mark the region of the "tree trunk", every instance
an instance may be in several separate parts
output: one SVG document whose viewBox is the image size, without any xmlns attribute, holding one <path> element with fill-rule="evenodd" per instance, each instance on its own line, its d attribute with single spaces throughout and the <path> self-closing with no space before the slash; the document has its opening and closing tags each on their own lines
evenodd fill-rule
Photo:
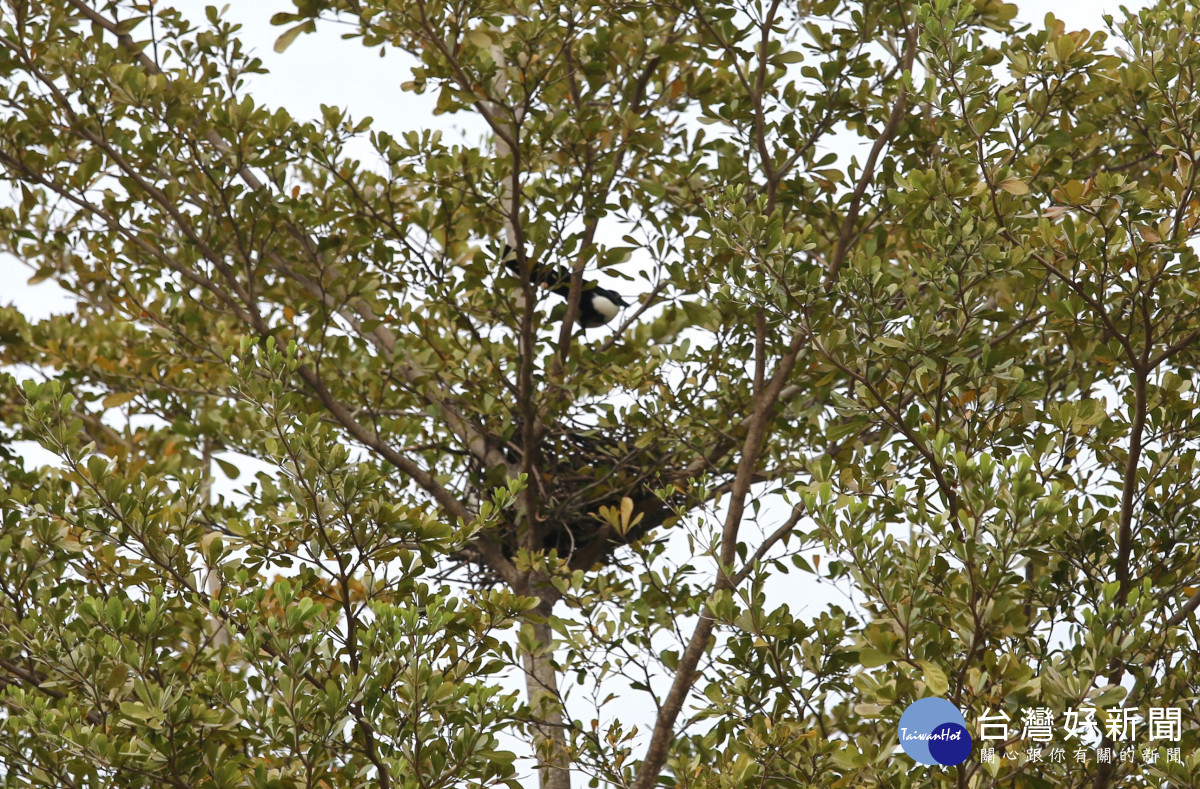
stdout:
<svg viewBox="0 0 1200 789">
<path fill-rule="evenodd" d="M 539 761 L 539 784 L 542 789 L 570 789 L 570 774 L 563 709 L 558 689 L 557 672 L 553 664 L 553 634 L 548 622 L 528 623 L 536 644 L 533 651 L 525 651 L 523 655 L 528 698 L 532 714 L 535 750 Z"/>
</svg>

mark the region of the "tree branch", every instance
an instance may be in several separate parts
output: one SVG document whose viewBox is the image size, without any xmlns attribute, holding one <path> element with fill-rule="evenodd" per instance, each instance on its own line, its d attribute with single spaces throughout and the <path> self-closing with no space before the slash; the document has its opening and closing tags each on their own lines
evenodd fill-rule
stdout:
<svg viewBox="0 0 1200 789">
<path fill-rule="evenodd" d="M 883 131 L 873 144 L 856 186 L 848 209 L 840 228 L 834 252 L 830 260 L 826 280 L 826 292 L 832 289 L 845 260 L 854 234 L 855 226 L 865 192 L 874 178 L 877 162 L 884 148 L 894 136 L 907 109 L 908 93 L 902 82 L 901 91 Z M 902 58 L 902 72 L 911 72 L 917 45 L 917 29 L 915 24 L 910 24 L 906 32 L 906 43 Z"/>
</svg>

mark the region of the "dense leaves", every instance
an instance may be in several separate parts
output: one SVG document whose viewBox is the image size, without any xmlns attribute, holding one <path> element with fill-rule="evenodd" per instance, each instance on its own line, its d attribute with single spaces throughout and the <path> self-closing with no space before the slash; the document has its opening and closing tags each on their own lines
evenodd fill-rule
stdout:
<svg viewBox="0 0 1200 789">
<path fill-rule="evenodd" d="M 478 146 L 420 126 L 389 130 L 338 106 L 307 122 L 256 102 L 245 81 L 264 70 L 214 8 L 198 21 L 157 3 L 7 0 L 0 8 L 0 248 L 76 296 L 76 313 L 37 321 L 0 307 L 0 774 L 8 786 L 524 786 L 690 786 L 1196 786 L 1198 588 L 1196 371 L 1200 358 L 1199 172 L 1200 26 L 1193 3 L 1170 2 L 1109 22 L 1114 35 L 1015 23 L 1016 7 L 998 0 L 615 3 L 300 1 L 275 15 L 281 52 L 300 36 L 332 30 L 414 63 L 405 91 L 436 94 L 438 113 L 475 115 L 490 132 Z M 1046 707 L 1058 718 L 1080 707 L 1184 710 L 1178 742 L 1138 741 L 1157 761 L 1037 760 L 1016 735 L 1026 711 Z M 900 713 L 929 694 L 953 700 L 970 723 L 999 712 L 1016 721 L 1005 758 L 919 772 L 896 746 Z M 603 329 L 576 325 L 583 288 L 600 279 L 634 303 Z M 566 301 L 526 283 L 536 264 L 572 272 Z M 808 590 L 849 589 L 850 603 L 812 604 Z M 519 251 L 517 277 L 497 262 L 503 243 Z M 33 441 L 57 460 L 42 467 L 23 457 Z"/>
</svg>

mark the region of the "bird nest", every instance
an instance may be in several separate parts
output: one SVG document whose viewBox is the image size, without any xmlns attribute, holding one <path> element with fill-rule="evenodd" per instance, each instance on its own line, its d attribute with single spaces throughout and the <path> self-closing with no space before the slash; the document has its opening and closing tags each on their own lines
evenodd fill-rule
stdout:
<svg viewBox="0 0 1200 789">
<path fill-rule="evenodd" d="M 512 441 L 504 448 L 513 468 L 530 468 L 527 491 L 501 513 L 500 521 L 481 535 L 499 547 L 506 558 L 512 558 L 522 551 L 542 552 L 567 563 L 571 569 L 586 569 L 609 560 L 616 549 L 641 538 L 672 516 L 675 496 L 663 497 L 658 491 L 667 484 L 663 474 L 668 458 L 646 446 L 639 446 L 632 430 L 568 429 L 556 424 L 538 444 L 536 456 L 527 465 L 521 444 Z M 473 567 L 473 582 L 489 587 L 499 580 L 475 544 L 468 547 L 464 557 Z M 472 481 L 479 495 L 499 483 L 477 466 Z M 622 503 L 628 517 L 621 521 Z"/>
</svg>

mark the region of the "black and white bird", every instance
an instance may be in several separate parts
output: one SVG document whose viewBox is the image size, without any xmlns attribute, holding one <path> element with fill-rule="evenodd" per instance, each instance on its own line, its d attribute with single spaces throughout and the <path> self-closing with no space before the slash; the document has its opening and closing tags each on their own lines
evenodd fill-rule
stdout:
<svg viewBox="0 0 1200 789">
<path fill-rule="evenodd" d="M 595 328 L 606 324 L 614 318 L 622 308 L 629 305 L 618 293 L 594 283 L 585 282 L 581 295 L 578 322 L 585 328 Z M 570 286 L 570 273 L 564 269 L 556 269 L 550 266 L 535 263 L 532 272 L 532 279 L 534 283 L 565 299 L 569 298 Z M 515 250 L 506 244 L 503 248 L 501 260 L 512 272 L 519 274 L 518 257 Z"/>
</svg>

